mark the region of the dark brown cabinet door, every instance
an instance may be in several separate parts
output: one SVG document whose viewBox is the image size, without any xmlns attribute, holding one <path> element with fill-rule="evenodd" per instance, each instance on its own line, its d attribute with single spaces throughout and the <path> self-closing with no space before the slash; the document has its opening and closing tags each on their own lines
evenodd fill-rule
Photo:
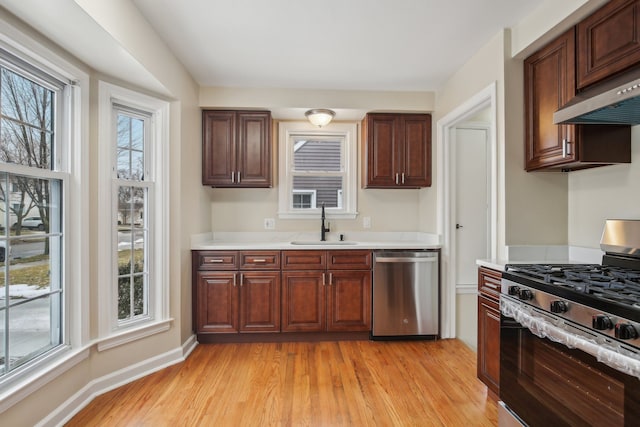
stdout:
<svg viewBox="0 0 640 427">
<path fill-rule="evenodd" d="M 404 137 L 404 148 L 403 159 L 404 169 L 400 177 L 400 182 L 401 186 L 414 187 L 429 187 L 431 183 L 431 121 L 426 119 L 423 114 L 418 116 L 409 115 L 401 117 L 400 124 L 402 128 L 402 134 Z"/>
<path fill-rule="evenodd" d="M 202 181 L 203 185 L 222 186 L 228 186 L 235 183 L 236 161 L 236 113 L 229 111 L 203 111 L 202 121 L 203 127 L 202 131 L 203 147 Z"/>
<path fill-rule="evenodd" d="M 481 267 L 478 271 L 478 288 L 479 294 L 478 298 L 477 329 L 477 376 L 494 394 L 499 395 L 500 349 L 500 321 L 499 298 L 502 272 Z"/>
<path fill-rule="evenodd" d="M 337 270 L 329 272 L 329 280 L 327 304 L 327 331 L 367 331 L 371 329 L 371 271 L 351 271 Z"/>
<path fill-rule="evenodd" d="M 553 125 L 553 113 L 575 96 L 575 79 L 574 75 L 575 63 L 574 55 L 575 51 L 575 30 L 571 29 L 525 60 L 524 65 L 525 99 L 526 171 L 530 171 L 553 165 L 563 164 L 575 161 L 576 157 L 575 140 L 575 125 Z"/>
<path fill-rule="evenodd" d="M 577 56 L 578 60 L 577 69 L 577 88 L 581 89 L 640 63 L 640 0 L 612 0 L 577 25 Z"/>
<path fill-rule="evenodd" d="M 315 271 L 282 271 L 282 332 L 309 332 L 313 331 L 320 332 L 325 330 L 326 321 L 325 306 L 325 286 L 326 274 Z"/>
<path fill-rule="evenodd" d="M 258 112 L 248 112 L 244 113 L 238 113 L 238 128 L 237 141 L 238 145 L 237 170 L 238 174 L 236 182 L 239 186 L 246 187 L 271 187 L 271 117 L 270 113 Z"/>
<path fill-rule="evenodd" d="M 500 314 L 498 302 L 480 295 L 478 299 L 478 351 L 477 372 L 478 378 L 486 384 L 488 388 L 498 395 L 499 394 L 500 354 Z"/>
<path fill-rule="evenodd" d="M 271 112 L 205 110 L 202 115 L 203 129 L 202 135 L 203 140 L 202 184 L 217 187 L 259 188 L 272 187 L 271 164 Z"/>
<path fill-rule="evenodd" d="M 366 168 L 362 168 L 367 173 L 363 177 L 363 181 L 368 188 L 382 187 L 396 187 L 396 173 L 402 168 L 401 161 L 400 143 L 397 139 L 397 117 L 393 115 L 369 114 L 365 119 L 367 125 L 363 125 L 363 143 L 366 144 Z"/>
<path fill-rule="evenodd" d="M 280 271 L 268 271 L 254 272 L 240 272 L 240 323 L 239 328 L 240 332 L 280 332 Z"/>
<path fill-rule="evenodd" d="M 233 272 L 197 272 L 197 300 L 196 333 L 233 333 L 238 332 L 238 292 L 236 280 L 236 274 Z"/>
<path fill-rule="evenodd" d="M 362 127 L 363 159 L 363 188 L 419 188 L 431 185 L 431 116 L 427 114 L 401 114 L 373 113 L 367 115 L 363 121 Z"/>
</svg>

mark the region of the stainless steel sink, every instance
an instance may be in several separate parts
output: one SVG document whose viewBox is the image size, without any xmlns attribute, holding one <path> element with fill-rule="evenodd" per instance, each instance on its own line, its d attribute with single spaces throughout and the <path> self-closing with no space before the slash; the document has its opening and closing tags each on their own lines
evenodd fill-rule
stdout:
<svg viewBox="0 0 640 427">
<path fill-rule="evenodd" d="M 356 245 L 357 243 L 358 242 L 348 241 L 291 241 L 290 243 L 293 245 L 301 245 L 314 246 L 319 245 L 317 246 L 336 245 Z"/>
</svg>

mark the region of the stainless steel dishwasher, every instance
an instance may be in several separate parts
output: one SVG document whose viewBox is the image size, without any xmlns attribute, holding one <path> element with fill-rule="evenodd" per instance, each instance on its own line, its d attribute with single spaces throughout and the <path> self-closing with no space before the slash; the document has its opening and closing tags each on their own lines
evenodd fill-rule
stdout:
<svg viewBox="0 0 640 427">
<path fill-rule="evenodd" d="M 439 338 L 439 315 L 440 249 L 434 250 L 408 251 L 394 251 L 382 250 L 374 252 L 373 289 L 373 318 L 372 339 L 413 338 Z"/>
</svg>

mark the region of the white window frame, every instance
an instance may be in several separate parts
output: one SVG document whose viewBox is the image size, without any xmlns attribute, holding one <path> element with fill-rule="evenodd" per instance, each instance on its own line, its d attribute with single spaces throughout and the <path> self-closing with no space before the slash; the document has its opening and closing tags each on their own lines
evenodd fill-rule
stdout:
<svg viewBox="0 0 640 427">
<path fill-rule="evenodd" d="M 292 190 L 292 195 L 298 195 L 296 194 L 303 195 L 310 195 L 311 197 L 310 204 L 312 208 L 317 208 L 316 199 L 317 192 L 314 190 L 294 190 L 296 189 Z"/>
<path fill-rule="evenodd" d="M 278 217 L 284 219 L 318 218 L 320 208 L 310 209 L 292 209 L 293 181 L 292 177 L 293 159 L 295 140 L 304 136 L 341 138 L 344 142 L 344 169 L 343 198 L 342 205 L 335 208 L 326 208 L 326 213 L 328 217 L 336 218 L 353 219 L 357 218 L 357 161 L 358 127 L 357 123 L 341 123 L 333 122 L 322 128 L 315 127 L 307 121 L 284 121 L 279 123 L 279 204 Z"/>
<path fill-rule="evenodd" d="M 99 189 L 99 246 L 98 255 L 101 262 L 98 267 L 100 304 L 99 309 L 99 351 L 118 346 L 154 334 L 168 330 L 170 326 L 169 309 L 169 108 L 168 102 L 102 81 L 99 81 L 99 144 L 100 148 Z M 145 207 L 148 217 L 149 243 L 147 247 L 149 264 L 149 290 L 148 315 L 119 323 L 117 316 L 117 206 L 114 201 L 117 182 L 115 137 L 114 132 L 116 128 L 114 104 L 145 112 L 151 116 L 149 139 L 144 142 L 150 146 L 145 149 L 145 179 L 149 183 L 152 194 L 149 205 Z"/>
<path fill-rule="evenodd" d="M 63 186 L 62 225 L 65 235 L 63 248 L 62 277 L 65 289 L 63 304 L 63 345 L 27 364 L 5 379 L 0 387 L 0 414 L 88 357 L 90 341 L 89 326 L 89 290 L 86 285 L 89 281 L 89 144 L 89 75 L 53 52 L 50 48 L 39 43 L 4 19 L 0 18 L 0 48 L 32 66 L 68 84 L 60 95 L 64 98 L 63 108 L 57 114 L 58 149 L 56 170 L 65 175 Z M 20 174 L 20 165 L 9 165 L 6 171 Z"/>
</svg>

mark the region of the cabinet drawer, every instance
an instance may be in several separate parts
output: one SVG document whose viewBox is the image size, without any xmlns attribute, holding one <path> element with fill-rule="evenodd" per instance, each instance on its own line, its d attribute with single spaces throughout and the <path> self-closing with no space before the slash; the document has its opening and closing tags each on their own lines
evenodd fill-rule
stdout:
<svg viewBox="0 0 640 427">
<path fill-rule="evenodd" d="M 478 270 L 478 289 L 479 293 L 495 300 L 499 300 L 500 291 L 501 285 L 501 272 L 494 270 L 481 267 Z"/>
<path fill-rule="evenodd" d="M 240 251 L 240 270 L 280 270 L 280 251 Z"/>
<path fill-rule="evenodd" d="M 238 263 L 238 251 L 200 251 L 198 254 L 198 270 L 232 270 L 237 269 Z"/>
<path fill-rule="evenodd" d="M 339 250 L 337 251 L 328 251 L 327 256 L 327 270 L 367 270 L 372 268 L 372 252 L 367 250 Z"/>
<path fill-rule="evenodd" d="M 302 250 L 297 251 L 282 251 L 282 270 L 324 270 L 326 265 L 326 251 Z"/>
</svg>

